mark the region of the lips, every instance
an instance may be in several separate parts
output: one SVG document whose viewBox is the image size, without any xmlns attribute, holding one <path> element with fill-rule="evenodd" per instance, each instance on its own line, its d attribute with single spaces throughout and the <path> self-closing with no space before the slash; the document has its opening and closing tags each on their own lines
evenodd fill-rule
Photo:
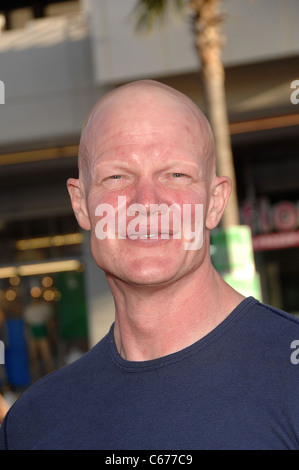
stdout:
<svg viewBox="0 0 299 470">
<path fill-rule="evenodd" d="M 139 231 L 136 231 L 132 232 L 128 232 L 127 234 L 127 238 L 132 239 L 145 239 L 143 240 L 152 239 L 161 239 L 159 238 L 166 239 L 171 238 L 173 234 L 170 232 L 149 232 L 151 231 L 145 232 Z"/>
<path fill-rule="evenodd" d="M 148 240 L 153 239 L 167 239 L 173 237 L 173 230 L 166 227 L 149 226 L 145 225 L 137 224 L 134 226 L 130 226 L 130 224 L 126 227 L 126 232 L 122 231 L 120 234 L 122 239 L 128 238 L 133 240 L 138 239 Z"/>
<path fill-rule="evenodd" d="M 152 233 L 148 234 L 141 234 L 140 233 L 139 238 L 146 239 L 150 239 L 157 238 L 162 235 L 160 234 L 162 233 Z"/>
</svg>

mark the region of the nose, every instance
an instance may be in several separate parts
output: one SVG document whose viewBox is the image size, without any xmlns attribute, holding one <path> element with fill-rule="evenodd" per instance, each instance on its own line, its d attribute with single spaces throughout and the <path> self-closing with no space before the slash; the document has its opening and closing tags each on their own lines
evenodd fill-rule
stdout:
<svg viewBox="0 0 299 470">
<path fill-rule="evenodd" d="M 160 189 L 157 184 L 153 179 L 149 178 L 140 178 L 135 187 L 134 202 L 143 205 L 149 213 L 151 204 L 159 204 L 162 202 L 163 196 Z"/>
</svg>

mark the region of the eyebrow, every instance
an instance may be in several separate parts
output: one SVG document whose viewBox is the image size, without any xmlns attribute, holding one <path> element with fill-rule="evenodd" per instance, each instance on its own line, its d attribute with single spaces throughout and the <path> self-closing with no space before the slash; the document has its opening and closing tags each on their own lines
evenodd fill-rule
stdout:
<svg viewBox="0 0 299 470">
<path fill-rule="evenodd" d="M 99 161 L 94 165 L 94 169 L 101 167 L 106 168 L 104 167 L 116 166 L 130 169 L 131 167 L 132 169 L 132 162 L 129 163 L 129 162 L 125 160 L 113 159 L 108 159 L 110 160 L 103 161 Z M 179 165 L 180 166 L 191 166 L 197 169 L 201 169 L 200 168 L 195 162 L 183 160 L 168 160 L 162 165 L 161 165 L 164 169 Z M 133 164 L 134 166 L 134 161 Z"/>
<path fill-rule="evenodd" d="M 115 167 L 122 168 L 130 169 L 132 165 L 125 161 L 112 159 L 102 162 L 104 161 L 99 161 L 93 165 L 93 171 L 96 172 L 101 169 L 104 169 L 112 167 L 115 168 Z"/>
</svg>

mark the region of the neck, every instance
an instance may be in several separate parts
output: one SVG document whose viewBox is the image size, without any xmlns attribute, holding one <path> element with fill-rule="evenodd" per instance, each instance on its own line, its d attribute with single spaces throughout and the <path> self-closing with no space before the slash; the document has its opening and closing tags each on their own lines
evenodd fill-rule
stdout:
<svg viewBox="0 0 299 470">
<path fill-rule="evenodd" d="M 142 286 L 130 285 L 108 275 L 107 278 L 115 301 L 116 311 L 114 332 L 116 347 L 123 358 L 130 361 L 145 361 L 168 355 L 178 351 L 192 344 L 213 330 L 244 298 L 225 283 L 210 263 L 204 271 L 191 273 L 189 277 L 164 286 Z"/>
</svg>

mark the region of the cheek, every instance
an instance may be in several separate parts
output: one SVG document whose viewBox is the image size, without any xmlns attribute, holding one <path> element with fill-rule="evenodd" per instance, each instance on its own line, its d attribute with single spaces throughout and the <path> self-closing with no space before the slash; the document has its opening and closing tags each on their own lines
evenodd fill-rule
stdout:
<svg viewBox="0 0 299 470">
<path fill-rule="evenodd" d="M 91 222 L 92 227 L 94 228 L 99 220 L 105 215 L 106 219 L 113 218 L 117 214 L 118 202 L 118 197 L 115 193 L 113 194 L 102 193 L 97 191 L 91 191 L 88 196 L 87 202 L 89 215 Z"/>
<path fill-rule="evenodd" d="M 183 216 L 182 218 L 190 223 L 193 230 L 197 221 L 201 218 L 200 222 L 205 221 L 208 209 L 208 203 L 207 196 L 206 192 L 202 191 L 202 192 L 188 194 L 181 199 L 179 205 L 180 203 L 181 211 Z"/>
</svg>

